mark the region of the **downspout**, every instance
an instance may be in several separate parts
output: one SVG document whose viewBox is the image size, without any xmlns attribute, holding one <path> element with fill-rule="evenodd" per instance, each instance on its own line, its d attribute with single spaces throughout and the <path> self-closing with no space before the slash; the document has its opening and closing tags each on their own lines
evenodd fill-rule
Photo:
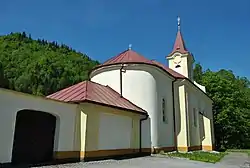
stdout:
<svg viewBox="0 0 250 168">
<path fill-rule="evenodd" d="M 175 91 L 174 84 L 177 80 L 176 77 L 172 82 L 172 93 L 173 101 L 172 99 L 173 103 L 172 101 L 173 105 L 173 118 L 174 132 L 174 140 L 176 151 L 178 149 L 177 146 L 177 139 L 176 128 L 176 124 L 175 109 L 175 93 L 174 89 Z"/>
<path fill-rule="evenodd" d="M 142 121 L 144 121 L 148 119 L 149 115 L 147 114 L 145 118 L 140 119 L 139 132 L 140 130 L 139 140 L 139 144 L 140 142 L 139 147 L 139 153 L 142 153 Z"/>
<path fill-rule="evenodd" d="M 122 84 L 123 80 L 122 75 L 124 68 L 123 70 L 124 66 L 125 65 L 121 64 L 120 73 L 120 97 L 123 97 L 123 92 L 122 94 L 123 86 Z"/>
</svg>

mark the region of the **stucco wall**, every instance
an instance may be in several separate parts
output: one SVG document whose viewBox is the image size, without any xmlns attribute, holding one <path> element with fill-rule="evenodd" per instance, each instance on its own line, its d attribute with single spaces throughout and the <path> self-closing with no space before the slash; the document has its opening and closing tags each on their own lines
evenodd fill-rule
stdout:
<svg viewBox="0 0 250 168">
<path fill-rule="evenodd" d="M 201 146 L 199 145 L 205 146 L 210 148 L 213 144 L 214 135 L 213 134 L 213 120 L 212 105 L 212 101 L 198 89 L 193 87 L 192 86 L 187 84 L 186 90 L 187 94 L 188 104 L 189 115 L 188 113 L 189 121 L 190 142 L 190 146 Z M 196 120 L 196 126 L 195 123 L 195 118 Z M 203 113 L 203 115 L 201 114 L 199 113 Z M 196 117 L 193 116 L 196 115 Z M 195 113 L 194 111 L 195 108 Z"/>
<path fill-rule="evenodd" d="M 143 142 L 143 144 L 151 144 L 152 141 L 152 146 L 158 146 L 158 134 L 159 130 L 158 129 L 158 125 L 157 121 L 159 117 L 158 109 L 157 96 L 157 84 L 155 78 L 149 73 L 147 69 L 141 65 L 136 66 L 130 66 L 126 67 L 126 72 L 122 74 L 122 80 L 123 96 L 138 106 L 142 108 L 147 111 L 150 117 L 151 121 L 149 122 L 144 121 L 143 127 L 144 131 L 150 122 L 151 133 L 151 142 L 147 142 Z M 106 69 L 102 72 L 94 75 L 90 80 L 104 85 L 108 85 L 119 93 L 120 93 L 120 66 L 112 69 Z"/>
<path fill-rule="evenodd" d="M 49 113 L 57 117 L 56 129 L 55 138 L 54 151 L 74 151 L 78 150 L 79 145 L 75 144 L 75 127 L 76 109 L 77 105 L 63 103 L 43 98 L 21 93 L 3 89 L 0 89 L 0 124 L 1 122 L 0 133 L 1 137 L 0 144 L 0 162 L 11 162 L 13 140 L 14 136 L 16 115 L 18 111 L 26 109 L 31 110 L 41 111 Z"/>
<path fill-rule="evenodd" d="M 131 112 L 117 109 L 88 103 L 84 103 L 80 105 L 81 109 L 81 120 L 82 118 L 81 135 L 82 142 L 81 144 L 82 148 L 81 149 L 84 153 L 82 157 L 101 157 L 110 155 L 114 155 L 130 153 L 134 150 L 139 148 L 139 138 L 140 134 L 139 129 L 139 120 L 146 116 L 137 114 Z M 141 138 L 149 139 L 149 137 L 143 137 Z M 134 151 L 138 153 L 138 150 Z"/>
<path fill-rule="evenodd" d="M 132 129 L 133 125 L 131 124 L 138 124 L 138 122 L 133 122 L 132 118 L 127 116 L 123 116 L 109 113 L 100 113 L 99 133 L 98 138 L 99 136 L 98 146 L 98 150 L 120 149 L 128 149 L 132 147 L 132 145 L 134 138 L 134 133 Z M 137 133 L 138 131 L 138 125 L 137 127 Z"/>
<path fill-rule="evenodd" d="M 204 106 L 200 106 L 204 104 L 201 104 L 202 98 L 193 92 L 189 89 L 187 89 L 187 97 L 189 104 L 188 108 L 189 112 L 188 111 L 189 123 L 190 143 L 189 146 L 197 146 L 201 145 L 200 134 L 200 132 L 199 111 L 203 111 L 201 110 L 204 109 Z"/>
<path fill-rule="evenodd" d="M 157 119 L 159 132 L 158 136 L 158 143 L 160 148 L 165 147 L 173 147 L 175 146 L 174 137 L 174 129 L 173 106 L 172 83 L 172 79 L 167 76 L 166 75 L 166 74 L 159 71 L 151 71 L 152 74 L 156 80 L 157 86 L 157 105 L 158 109 L 157 114 L 158 112 L 158 117 Z M 163 98 L 165 101 L 165 121 L 163 121 Z"/>
<path fill-rule="evenodd" d="M 138 106 L 142 108 L 148 112 L 150 120 L 150 122 L 143 124 L 143 130 L 150 123 L 151 133 L 151 145 L 156 148 L 167 147 L 174 147 L 173 124 L 173 117 L 172 84 L 172 79 L 163 71 L 151 66 L 145 65 L 129 65 L 125 67 L 126 71 L 122 73 L 122 92 L 123 96 Z M 110 69 L 106 69 L 99 73 L 97 73 L 90 79 L 93 81 L 104 85 L 108 85 L 118 92 L 120 93 L 120 72 L 119 67 Z M 163 123 L 162 114 L 162 100 L 164 97 L 166 104 L 166 109 L 167 121 Z"/>
</svg>

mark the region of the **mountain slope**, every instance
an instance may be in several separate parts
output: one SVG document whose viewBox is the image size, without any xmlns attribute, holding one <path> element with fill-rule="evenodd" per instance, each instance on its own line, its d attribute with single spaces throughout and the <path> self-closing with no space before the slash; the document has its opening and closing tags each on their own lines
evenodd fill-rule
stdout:
<svg viewBox="0 0 250 168">
<path fill-rule="evenodd" d="M 24 33 L 13 33 L 0 37 L 0 63 L 2 68 L 0 68 L 0 86 L 14 90 L 37 95 L 47 95 L 74 84 L 87 79 L 88 77 L 88 73 L 93 67 L 99 63 L 90 59 L 87 55 L 77 52 L 65 45 L 59 45 L 55 42 L 48 42 L 45 40 L 33 40 L 29 35 L 29 37 Z"/>
</svg>

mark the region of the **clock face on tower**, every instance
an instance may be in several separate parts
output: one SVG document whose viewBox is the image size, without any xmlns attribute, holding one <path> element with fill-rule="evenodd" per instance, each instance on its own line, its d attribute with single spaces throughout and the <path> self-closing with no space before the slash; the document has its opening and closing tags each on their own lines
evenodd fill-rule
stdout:
<svg viewBox="0 0 250 168">
<path fill-rule="evenodd" d="M 180 67 L 180 65 L 181 61 L 182 61 L 180 56 L 175 56 L 174 60 L 173 61 L 176 68 L 177 66 Z"/>
</svg>

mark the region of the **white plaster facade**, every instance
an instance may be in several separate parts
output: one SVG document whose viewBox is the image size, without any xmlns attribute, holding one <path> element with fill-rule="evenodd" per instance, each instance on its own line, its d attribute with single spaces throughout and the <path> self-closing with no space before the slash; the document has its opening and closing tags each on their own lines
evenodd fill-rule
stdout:
<svg viewBox="0 0 250 168">
<path fill-rule="evenodd" d="M 16 120 L 17 113 L 21 110 L 33 110 L 37 111 L 46 112 L 53 115 L 57 118 L 56 122 L 56 126 L 54 146 L 54 151 L 79 151 L 78 146 L 75 145 L 75 127 L 76 111 L 77 105 L 75 104 L 64 103 L 31 95 L 13 91 L 0 88 L 0 119 L 1 123 L 0 132 L 1 137 L 0 138 L 1 143 L 0 144 L 0 163 L 6 163 L 11 162 L 12 155 L 12 151 L 14 136 Z"/>
</svg>

